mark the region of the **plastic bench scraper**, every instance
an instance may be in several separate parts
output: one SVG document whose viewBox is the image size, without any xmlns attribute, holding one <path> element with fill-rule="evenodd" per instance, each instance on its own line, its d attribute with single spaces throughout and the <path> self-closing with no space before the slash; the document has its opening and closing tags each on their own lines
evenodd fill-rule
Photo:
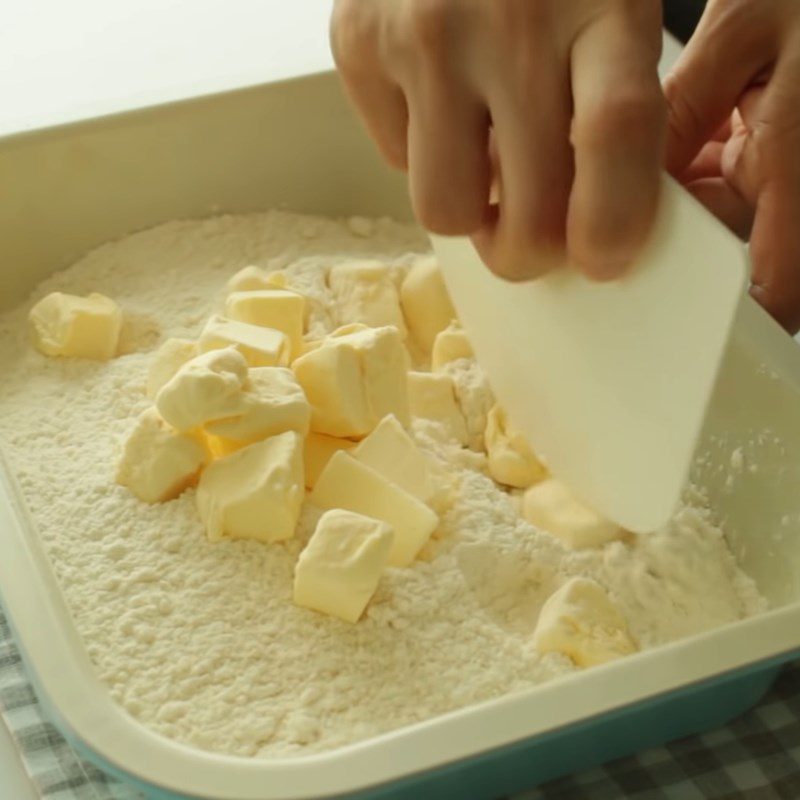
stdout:
<svg viewBox="0 0 800 800">
<path fill-rule="evenodd" d="M 567 265 L 533 282 L 510 284 L 490 274 L 467 238 L 432 236 L 434 249 L 461 321 L 499 402 L 504 406 L 514 427 L 523 433 L 553 474 L 599 513 L 634 532 L 645 533 L 662 526 L 674 512 L 682 492 L 734 317 L 746 285 L 749 265 L 745 246 L 672 179 L 665 178 L 658 219 L 649 243 L 625 278 L 609 283 L 593 283 Z"/>
</svg>

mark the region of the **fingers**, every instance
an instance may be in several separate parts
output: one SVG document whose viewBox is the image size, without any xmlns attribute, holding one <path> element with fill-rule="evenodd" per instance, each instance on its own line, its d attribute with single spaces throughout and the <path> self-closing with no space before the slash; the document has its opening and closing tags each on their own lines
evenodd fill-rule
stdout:
<svg viewBox="0 0 800 800">
<path fill-rule="evenodd" d="M 754 78 L 772 63 L 778 51 L 780 34 L 779 26 L 769 16 L 768 3 L 731 3 L 711 2 L 708 6 L 699 26 L 674 68 L 664 81 L 664 90 L 668 107 L 667 169 L 677 177 L 691 163 L 705 143 L 712 138 L 736 105 L 740 96 Z"/>
<path fill-rule="evenodd" d="M 693 181 L 687 185 L 687 189 L 710 211 L 735 234 L 745 241 L 750 237 L 754 216 L 754 209 L 723 177 L 704 177 Z"/>
<path fill-rule="evenodd" d="M 796 333 L 800 327 L 800 186 L 800 33 L 791 49 L 778 64 L 768 87 L 756 107 L 757 119 L 748 120 L 750 134 L 737 161 L 739 178 L 747 192 L 757 191 L 756 215 L 750 243 L 753 266 L 751 294 L 791 333 Z"/>
<path fill-rule="evenodd" d="M 413 87 L 407 88 L 410 117 L 408 136 L 408 164 L 411 199 L 416 216 L 424 227 L 433 232 L 445 235 L 469 234 L 481 227 L 488 218 L 491 175 L 488 144 L 489 132 L 488 112 L 481 102 L 445 75 L 434 77 L 423 73 Z"/>
<path fill-rule="evenodd" d="M 386 74 L 379 52 L 380 36 L 378 21 L 369 4 L 351 0 L 339 0 L 334 7 L 330 31 L 331 49 L 348 97 L 356 108 L 384 158 L 396 169 L 405 169 L 407 165 L 407 141 L 408 111 L 404 94 L 399 85 Z"/>
<path fill-rule="evenodd" d="M 573 170 L 571 149 L 568 141 L 570 106 L 567 66 L 550 48 L 533 44 L 527 56 L 511 62 L 515 68 L 494 85 L 488 96 L 499 163 L 498 204 L 493 208 L 486 225 L 474 237 L 475 245 L 490 268 L 499 275 L 510 280 L 523 280 L 541 275 L 563 260 L 565 249 L 565 221 Z"/>
<path fill-rule="evenodd" d="M 571 63 L 574 115 L 571 138 L 574 147 L 575 177 L 570 200 L 567 233 L 570 254 L 574 262 L 593 279 L 609 279 L 619 276 L 635 255 L 649 232 L 657 207 L 664 137 L 665 110 L 657 70 L 661 41 L 660 23 L 657 15 L 647 24 L 634 25 L 629 17 L 618 11 L 602 17 L 584 31 L 573 45 Z"/>
</svg>

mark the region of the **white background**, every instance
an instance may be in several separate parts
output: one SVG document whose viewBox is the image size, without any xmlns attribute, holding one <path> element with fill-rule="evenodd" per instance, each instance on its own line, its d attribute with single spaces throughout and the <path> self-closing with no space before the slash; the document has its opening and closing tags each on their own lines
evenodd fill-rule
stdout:
<svg viewBox="0 0 800 800">
<path fill-rule="evenodd" d="M 331 0 L 4 0 L 0 22 L 0 135 L 130 108 L 316 71 L 331 66 L 327 38 L 327 21 Z"/>
</svg>

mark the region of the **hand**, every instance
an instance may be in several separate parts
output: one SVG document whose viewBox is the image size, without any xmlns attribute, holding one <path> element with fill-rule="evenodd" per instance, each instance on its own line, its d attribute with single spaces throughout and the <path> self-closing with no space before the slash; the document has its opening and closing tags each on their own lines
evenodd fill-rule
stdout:
<svg viewBox="0 0 800 800">
<path fill-rule="evenodd" d="M 337 0 L 331 24 L 332 49 L 347 91 L 388 163 L 408 171 L 413 208 L 422 225 L 437 233 L 471 235 L 484 260 L 497 273 L 513 281 L 537 276 L 562 258 L 565 253 L 593 279 L 618 277 L 645 239 L 656 209 L 663 150 L 665 111 L 657 70 L 661 47 L 661 8 L 658 0 Z M 493 180 L 497 185 L 498 203 L 489 202 Z"/>
<path fill-rule="evenodd" d="M 669 169 L 712 211 L 743 239 L 749 238 L 753 268 L 751 294 L 792 334 L 800 328 L 800 2 L 796 0 L 710 0 L 700 25 L 664 86 L 669 108 L 669 126 L 667 156 Z"/>
</svg>

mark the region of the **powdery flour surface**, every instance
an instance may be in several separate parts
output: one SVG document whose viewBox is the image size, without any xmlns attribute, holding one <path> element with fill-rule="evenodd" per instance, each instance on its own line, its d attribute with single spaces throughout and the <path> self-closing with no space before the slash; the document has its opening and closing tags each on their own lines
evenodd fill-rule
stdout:
<svg viewBox="0 0 800 800">
<path fill-rule="evenodd" d="M 169 223 L 103 246 L 39 286 L 25 306 L 0 317 L 0 434 L 90 657 L 116 700 L 141 722 L 172 738 L 218 752 L 266 757 L 319 751 L 376 734 L 465 705 L 519 691 L 574 669 L 565 658 L 537 655 L 530 639 L 541 603 L 570 575 L 594 576 L 620 606 L 636 639 L 646 648 L 759 612 L 765 605 L 750 581 L 737 570 L 721 533 L 701 510 L 686 507 L 664 531 L 589 551 L 568 552 L 554 538 L 519 520 L 513 500 L 480 471 L 483 456 L 438 444 L 436 424 L 415 422 L 414 436 L 443 464 L 456 496 L 433 541 L 410 569 L 389 569 L 364 619 L 355 626 L 291 605 L 292 568 L 320 513 L 307 506 L 297 536 L 286 544 L 206 541 L 190 491 L 166 505 L 146 506 L 112 481 L 119 444 L 145 407 L 144 377 L 153 350 L 166 336 L 195 336 L 218 305 L 226 279 L 246 264 L 288 268 L 293 280 L 316 298 L 311 323 L 316 335 L 334 326 L 337 317 L 326 304 L 325 270 L 339 258 L 374 255 L 397 265 L 398 275 L 426 243 L 417 230 L 384 220 L 343 223 L 272 211 L 266 214 Z M 25 317 L 32 303 L 53 290 L 106 293 L 120 303 L 127 317 L 122 356 L 108 363 L 48 359 L 31 349 Z M 452 366 L 464 402 L 478 415 L 485 413 L 487 400 L 477 367 L 466 362 Z"/>
</svg>

